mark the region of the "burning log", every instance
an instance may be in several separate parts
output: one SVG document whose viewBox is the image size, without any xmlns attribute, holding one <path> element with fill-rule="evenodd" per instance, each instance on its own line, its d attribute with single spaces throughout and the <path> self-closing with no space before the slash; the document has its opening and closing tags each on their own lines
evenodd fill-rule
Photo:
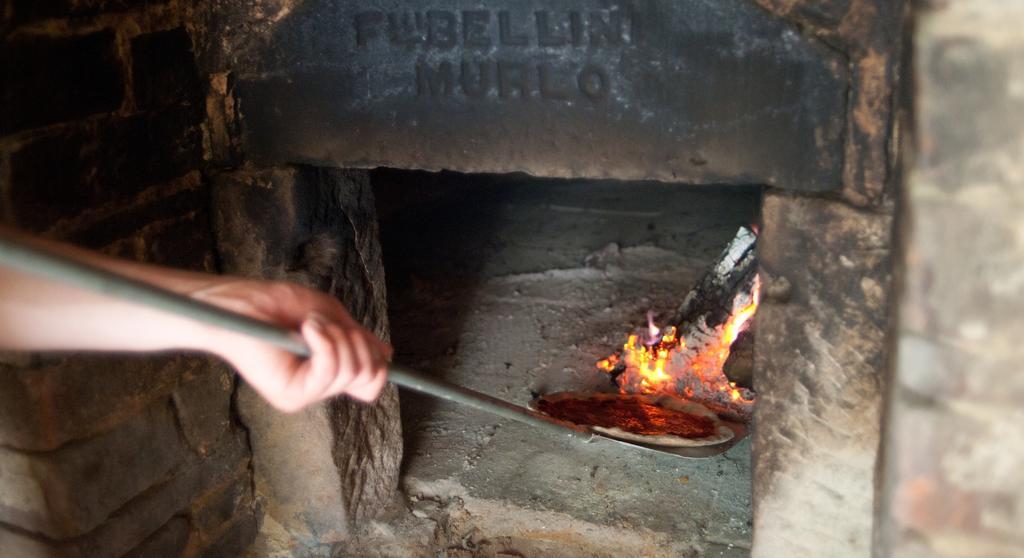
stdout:
<svg viewBox="0 0 1024 558">
<path fill-rule="evenodd" d="M 734 312 L 734 305 L 736 297 L 743 293 L 752 293 L 756 277 L 756 264 L 755 260 L 756 236 L 752 230 L 746 227 L 741 227 L 731 242 L 721 254 L 713 266 L 687 295 L 669 322 L 681 331 L 703 322 L 704 327 L 713 328 L 725 323 Z"/>
<path fill-rule="evenodd" d="M 760 286 L 755 263 L 756 236 L 752 230 L 742 226 L 714 265 L 687 295 L 669 323 L 674 324 L 664 328 L 657 327 L 649 316 L 646 330 L 629 335 L 621 352 L 598 362 L 598 367 L 610 373 L 623 393 L 667 393 L 703 403 L 726 419 L 749 422 L 754 398 L 752 391 L 731 381 L 724 371 L 733 344 L 749 327 L 757 307 Z"/>
</svg>

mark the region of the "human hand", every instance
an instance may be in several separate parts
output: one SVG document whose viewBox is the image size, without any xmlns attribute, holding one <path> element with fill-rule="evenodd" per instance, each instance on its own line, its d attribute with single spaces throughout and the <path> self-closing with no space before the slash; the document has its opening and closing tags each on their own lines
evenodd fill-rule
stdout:
<svg viewBox="0 0 1024 558">
<path fill-rule="evenodd" d="M 375 400 L 386 382 L 386 368 L 393 349 L 355 321 L 339 301 L 327 295 L 292 283 L 228 279 L 189 295 L 195 298 L 261 320 L 298 331 L 310 349 L 311 357 L 304 358 L 250 337 L 224 330 L 205 331 L 200 342 L 203 348 L 227 360 L 273 407 L 286 412 L 295 412 L 312 403 L 343 394 L 368 403 Z"/>
</svg>

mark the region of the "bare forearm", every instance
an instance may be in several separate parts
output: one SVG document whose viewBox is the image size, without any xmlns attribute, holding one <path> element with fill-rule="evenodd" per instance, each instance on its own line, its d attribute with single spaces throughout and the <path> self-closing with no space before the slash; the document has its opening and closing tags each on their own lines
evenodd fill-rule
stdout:
<svg viewBox="0 0 1024 558">
<path fill-rule="evenodd" d="M 182 348 L 189 349 L 206 349 L 207 331 L 200 324 L 143 307 L 4 268 L 0 269 L 0 348 L 15 350 L 55 350 L 59 349 L 145 351 Z M 30 241 L 73 258 L 183 294 L 209 287 L 222 279 L 212 275 L 184 272 L 118 260 L 68 246 L 31 239 Z"/>
<path fill-rule="evenodd" d="M 292 411 L 319 400 L 344 393 L 368 402 L 378 395 L 386 380 L 386 364 L 392 349 L 357 323 L 338 300 L 295 284 L 261 281 L 181 271 L 122 261 L 64 245 L 19 236 L 27 241 L 72 258 L 256 319 L 301 332 L 312 354 L 308 360 L 241 334 L 212 327 L 143 306 L 30 276 L 0 266 L 0 349 L 31 350 L 150 351 L 184 349 L 205 351 L 219 356 L 234 366 L 258 392 L 279 409 Z M 16 234 L 0 227 L 0 234 Z"/>
</svg>

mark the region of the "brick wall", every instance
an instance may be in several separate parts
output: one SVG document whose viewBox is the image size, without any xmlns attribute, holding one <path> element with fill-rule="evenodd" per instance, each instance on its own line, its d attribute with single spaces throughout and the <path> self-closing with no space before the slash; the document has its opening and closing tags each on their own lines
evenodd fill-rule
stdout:
<svg viewBox="0 0 1024 558">
<path fill-rule="evenodd" d="M 904 188 L 904 218 L 901 236 L 903 291 L 899 312 L 898 355 L 889 403 L 884 465 L 886 470 L 875 555 L 912 558 L 985 556 L 995 558 L 1024 556 L 1024 438 L 1019 430 L 1023 422 L 1024 376 L 1019 372 L 1024 358 L 1020 334 L 1024 329 L 1024 228 L 1021 223 L 1024 199 L 1024 36 L 1020 31 L 1024 8 L 1019 2 L 979 2 L 954 0 L 922 4 L 917 16 L 914 46 L 915 93 L 914 156 Z"/>
<path fill-rule="evenodd" d="M 198 270 L 216 270 L 205 167 L 210 156 L 205 148 L 208 85 L 197 70 L 185 0 L 12 0 L 0 6 L 0 218 L 19 227 L 123 257 Z M 248 545 L 256 530 L 248 441 L 232 412 L 233 376 L 223 364 L 195 356 L 4 355 L 0 367 L 0 555 L 9 556 L 231 555 Z"/>
</svg>

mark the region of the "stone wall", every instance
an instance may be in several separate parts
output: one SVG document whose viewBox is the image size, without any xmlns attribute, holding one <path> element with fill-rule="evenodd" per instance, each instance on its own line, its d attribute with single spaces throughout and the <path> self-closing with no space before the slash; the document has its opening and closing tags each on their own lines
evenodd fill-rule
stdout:
<svg viewBox="0 0 1024 558">
<path fill-rule="evenodd" d="M 238 146 L 239 123 L 231 66 L 196 57 L 217 37 L 206 18 L 210 3 L 181 0 L 54 2 L 18 1 L 0 10 L 0 66 L 4 74 L 0 113 L 0 217 L 17 227 L 126 258 L 183 268 L 298 281 L 340 297 L 355 317 L 386 339 L 388 335 L 383 276 L 373 200 L 365 174 L 300 167 L 254 169 Z M 402 454 L 396 390 L 390 386 L 376 406 L 338 400 L 289 417 L 276 412 L 240 384 L 222 363 L 195 356 L 5 355 L 0 372 L 0 554 L 90 556 L 239 554 L 261 533 L 259 550 L 326 554 L 346 536 L 348 524 L 372 517 L 393 497 Z"/>
<path fill-rule="evenodd" d="M 877 555 L 907 557 L 1016 557 L 1024 555 L 1024 439 L 1019 430 L 1024 420 L 1024 376 L 1019 372 L 1024 356 L 1019 332 L 1024 331 L 1024 229 L 1020 221 L 1024 206 L 1024 38 L 1020 31 L 1024 8 L 1019 2 L 977 2 L 957 0 L 924 4 L 915 19 L 915 156 L 908 168 L 901 242 L 902 298 L 899 308 L 898 353 L 888 408 L 889 415 Z"/>
<path fill-rule="evenodd" d="M 15 226 L 126 258 L 197 270 L 216 271 L 207 182 L 202 172 L 211 154 L 204 149 L 205 81 L 197 70 L 187 16 L 192 6 L 176 0 L 58 1 L 14 0 L 0 10 L 0 217 Z M 256 532 L 248 440 L 232 410 L 233 373 L 219 362 L 194 356 L 4 355 L 0 370 L 0 555 L 13 556 L 227 555 L 245 548 Z"/>
<path fill-rule="evenodd" d="M 755 388 L 759 394 L 754 430 L 754 534 L 753 557 L 866 557 L 871 553 L 882 407 L 890 325 L 891 255 L 899 152 L 897 139 L 901 124 L 902 47 L 906 17 L 902 0 L 781 1 L 758 0 L 759 4 L 830 47 L 844 53 L 851 78 L 841 190 L 838 196 L 812 196 L 773 190 L 765 194 L 759 254 L 765 299 L 756 316 Z"/>
<path fill-rule="evenodd" d="M 248 168 L 221 172 L 214 177 L 215 232 L 224 270 L 233 274 L 298 282 L 342 299 L 352 315 L 385 341 L 389 338 L 384 277 L 373 196 L 367 172 L 290 166 L 260 169 Z M 260 553 L 297 552 L 302 556 L 329 555 L 332 546 L 346 539 L 349 525 L 374 518 L 390 501 L 397 487 L 402 448 L 397 389 L 389 384 L 375 405 L 365 405 L 341 398 L 310 407 L 289 416 L 273 409 L 249 388 L 241 389 L 237 405 L 249 432 L 254 454 L 254 480 L 257 497 L 266 513 L 258 542 Z"/>
</svg>

